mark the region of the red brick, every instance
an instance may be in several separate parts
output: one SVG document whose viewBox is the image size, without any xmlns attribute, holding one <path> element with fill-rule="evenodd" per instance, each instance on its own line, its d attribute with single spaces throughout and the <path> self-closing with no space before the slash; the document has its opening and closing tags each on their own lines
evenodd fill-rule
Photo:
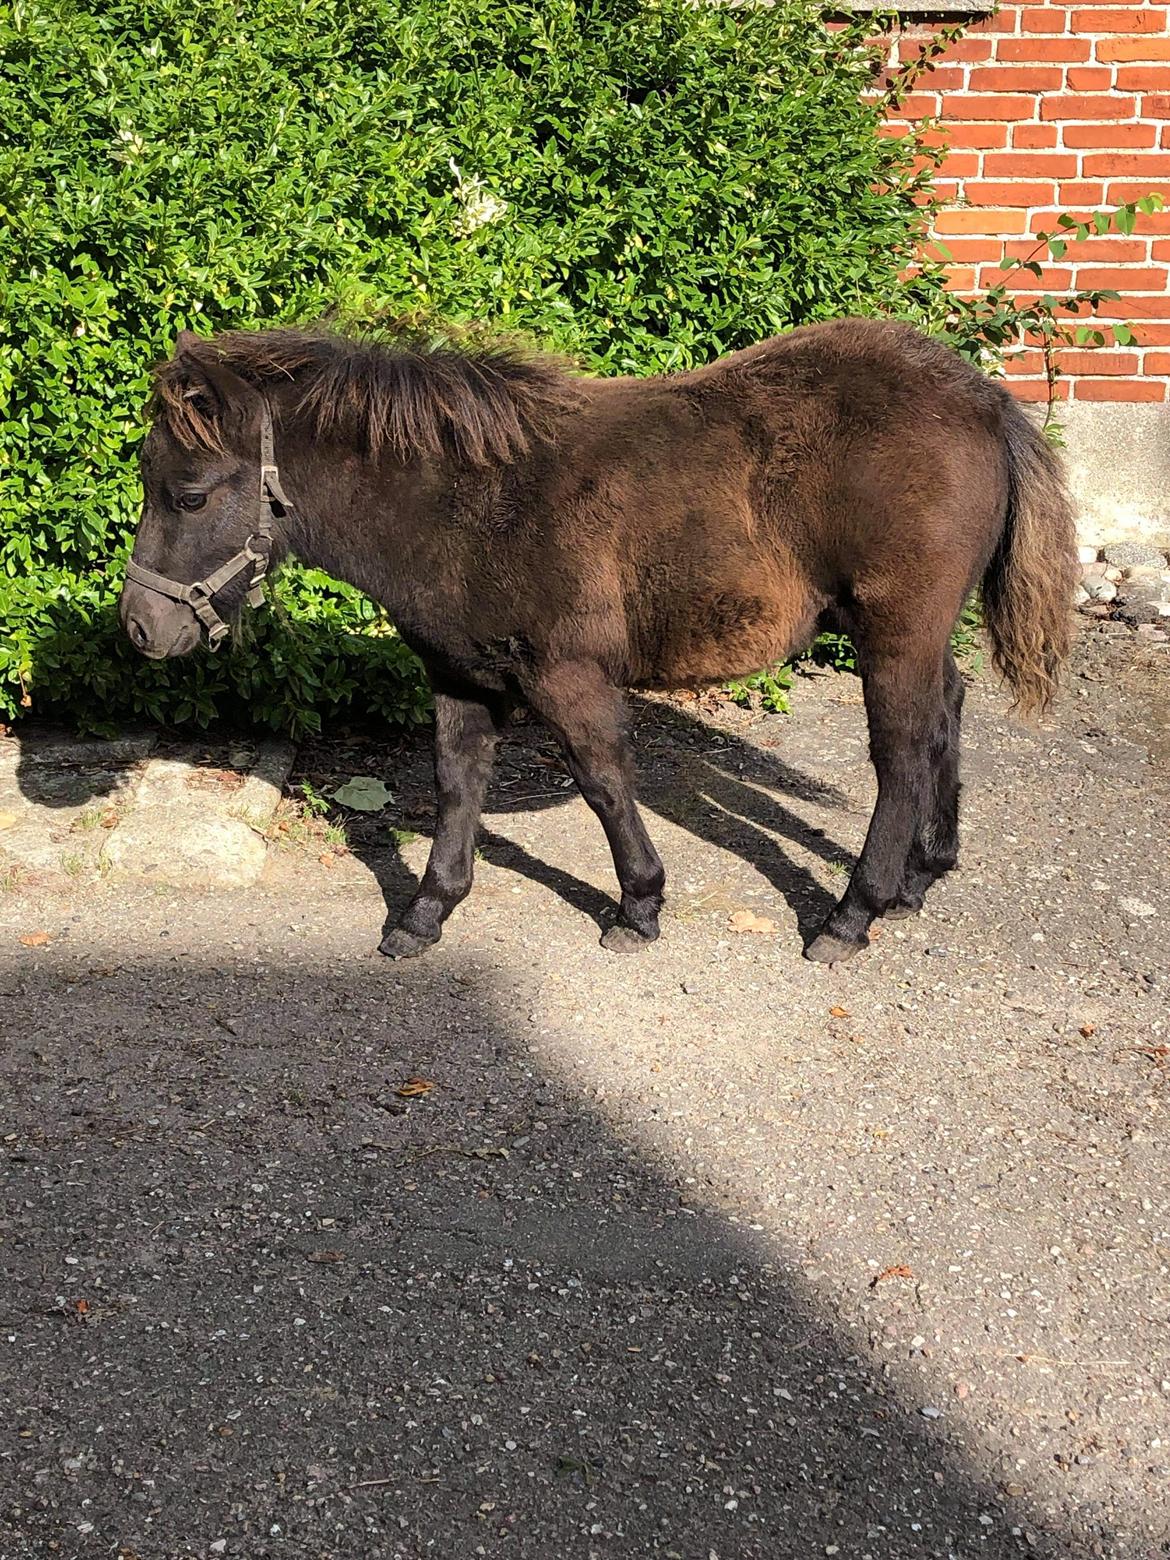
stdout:
<svg viewBox="0 0 1170 1560">
<path fill-rule="evenodd" d="M 1033 207 L 1051 203 L 1054 197 L 1054 188 L 1051 182 L 1001 181 L 975 180 L 968 181 L 965 192 L 968 199 L 976 205 Z"/>
<path fill-rule="evenodd" d="M 1104 186 L 1101 182 L 1083 181 L 1067 181 L 1060 186 L 1060 196 L 1068 205 L 1083 205 L 1095 208 L 1101 204 L 1104 198 Z"/>
<path fill-rule="evenodd" d="M 1029 149 L 1052 148 L 1057 145 L 1059 133 L 1055 125 L 1032 122 L 1012 125 L 1010 139 L 1012 147 Z"/>
<path fill-rule="evenodd" d="M 1138 213 L 1136 217 L 1135 232 L 1148 237 L 1155 235 L 1170 235 L 1170 208 L 1166 208 L 1152 214 Z M 1118 203 L 1125 198 L 1120 196 L 1117 202 L 1110 203 Z"/>
<path fill-rule="evenodd" d="M 1119 33 L 1128 34 L 1161 33 L 1165 26 L 1165 18 L 1152 8 L 1141 10 L 1120 9 L 1083 9 L 1072 12 L 1072 31 L 1079 33 Z"/>
<path fill-rule="evenodd" d="M 1074 350 L 1062 349 L 1059 358 L 1060 366 L 1064 372 L 1075 375 L 1123 376 L 1137 373 L 1139 360 L 1136 353 L 1108 351 L 1104 349 Z"/>
<path fill-rule="evenodd" d="M 943 255 L 936 245 L 928 243 L 923 247 L 924 258 L 945 262 L 986 261 L 998 261 L 1004 252 L 1001 240 L 990 236 L 954 236 L 944 240 L 949 255 Z"/>
<path fill-rule="evenodd" d="M 994 47 L 993 41 L 989 38 L 966 36 L 951 45 L 943 57 L 948 63 L 953 60 L 965 62 L 980 62 L 990 58 Z"/>
<path fill-rule="evenodd" d="M 962 65 L 934 67 L 925 75 L 920 78 L 919 86 L 922 91 L 928 93 L 932 91 L 942 92 L 961 89 L 964 85 L 966 70 Z M 895 82 L 902 67 L 898 64 L 892 63 L 874 77 L 869 90 L 871 94 L 875 88 L 885 91 Z"/>
<path fill-rule="evenodd" d="M 1021 232 L 1025 230 L 1027 217 L 1023 210 L 1003 210 L 978 208 L 941 211 L 937 215 L 934 222 L 935 231 L 945 238 L 949 234 L 984 234 Z"/>
<path fill-rule="evenodd" d="M 1164 283 L 1153 283 L 1153 292 L 1138 294 L 1141 288 L 1152 284 L 1137 281 L 1133 273 L 1121 272 L 1122 276 L 1130 275 L 1130 279 L 1118 289 L 1130 288 L 1134 290 L 1117 299 L 1105 299 L 1100 304 L 1096 313 L 1103 318 L 1128 321 L 1145 319 L 1170 320 L 1170 298 L 1164 294 Z M 1082 278 L 1078 278 L 1078 286 L 1086 285 Z"/>
<path fill-rule="evenodd" d="M 1077 400 L 1116 402 L 1157 402 L 1165 399 L 1166 387 L 1161 382 L 1139 379 L 1121 380 L 1079 378 L 1074 381 L 1074 395 Z"/>
<path fill-rule="evenodd" d="M 1082 172 L 1087 176 L 1121 177 L 1129 175 L 1149 180 L 1149 188 L 1157 188 L 1159 184 L 1165 186 L 1166 179 L 1170 174 L 1170 155 L 1155 153 L 1124 155 L 1101 154 L 1085 155 Z"/>
<path fill-rule="evenodd" d="M 1151 123 L 1117 124 L 1073 124 L 1065 125 L 1063 132 L 1063 143 L 1070 148 L 1097 148 L 1136 149 L 1154 147 L 1158 127 Z"/>
<path fill-rule="evenodd" d="M 953 94 L 946 99 L 946 113 L 948 118 L 967 120 L 1015 121 L 1033 119 L 1036 109 L 1036 99 L 1027 95 Z"/>
<path fill-rule="evenodd" d="M 1008 127 L 1003 124 L 949 123 L 941 127 L 931 129 L 922 136 L 924 145 L 940 145 L 948 147 L 973 148 L 1001 148 L 1007 145 Z"/>
<path fill-rule="evenodd" d="M 1104 61 L 1137 61 L 1170 60 L 1170 37 L 1113 37 L 1099 40 L 1096 47 L 1097 59 Z"/>
<path fill-rule="evenodd" d="M 974 291 L 976 283 L 976 274 L 974 268 L 953 266 L 949 268 L 946 280 L 947 290 L 960 291 Z"/>
<path fill-rule="evenodd" d="M 935 117 L 939 110 L 939 101 L 937 95 L 927 92 L 910 93 L 898 104 L 898 112 L 901 117 L 911 120 L 918 118 Z"/>
<path fill-rule="evenodd" d="M 952 175 L 958 178 L 965 178 L 979 175 L 982 160 L 978 152 L 972 151 L 953 151 L 946 154 L 941 171 L 948 176 Z"/>
<path fill-rule="evenodd" d="M 1170 352 L 1147 352 L 1143 358 L 1143 373 L 1170 375 Z"/>
<path fill-rule="evenodd" d="M 1067 70 L 1067 86 L 1070 91 L 1085 92 L 1109 91 L 1113 85 L 1113 71 L 1110 67 L 1074 66 Z"/>
<path fill-rule="evenodd" d="M 1134 323 L 1134 330 L 1140 346 L 1170 346 L 1170 324 L 1144 323 L 1140 322 Z"/>
<path fill-rule="evenodd" d="M 1046 380 L 1040 379 L 1012 381 L 1009 386 L 1012 395 L 1021 400 L 1044 403 L 1050 400 L 1067 401 L 1069 397 L 1069 386 L 1067 381 L 1057 379 L 1051 390 Z"/>
<path fill-rule="evenodd" d="M 1084 62 L 1090 58 L 1091 44 L 1087 39 L 1075 38 L 1052 38 L 1031 36 L 1026 38 L 1005 38 L 1000 41 L 996 50 L 996 60 L 1006 63 Z"/>
<path fill-rule="evenodd" d="M 969 76 L 969 90 L 976 92 L 1037 92 L 1054 90 L 1061 87 L 1063 73 L 1059 67 L 998 66 L 972 69 Z"/>
<path fill-rule="evenodd" d="M 1042 278 L 1037 279 L 1030 273 L 1014 268 L 1004 270 L 997 264 L 980 266 L 979 282 L 985 288 L 1006 284 L 1016 296 L 1037 298 L 1047 293 L 1068 291 L 1072 286 L 1072 269 L 1058 269 L 1051 266 L 1044 266 Z"/>
<path fill-rule="evenodd" d="M 1040 117 L 1045 120 L 1089 120 L 1127 119 L 1135 117 L 1137 106 L 1135 98 L 1100 94 L 1056 94 L 1043 97 L 1040 102 Z"/>
<path fill-rule="evenodd" d="M 1152 93 L 1146 92 L 1141 99 L 1141 110 L 1143 117 L 1164 120 L 1170 116 L 1170 93 Z"/>
<path fill-rule="evenodd" d="M 1085 240 L 1074 240 L 1067 242 L 1061 261 L 1124 265 L 1143 265 L 1149 260 L 1148 239 L 1095 235 Z M 1052 231 L 1044 220 L 1036 219 L 1032 231 Z"/>
<path fill-rule="evenodd" d="M 1170 241 L 1155 240 L 1151 245 L 1151 258 L 1155 260 L 1170 260 Z"/>
<path fill-rule="evenodd" d="M 1167 272 L 1165 267 L 1148 267 L 1113 268 L 1102 266 L 1084 266 L 1077 273 L 1077 287 L 1091 289 L 1098 288 L 1123 290 L 1129 292 L 1148 291 L 1152 293 L 1160 292 L 1166 287 Z M 1163 301 L 1170 305 L 1170 299 L 1166 297 Z"/>
<path fill-rule="evenodd" d="M 1142 181 L 1111 181 L 1108 187 L 1109 199 L 1122 202 L 1135 201 L 1157 192 L 1162 192 L 1170 206 L 1170 179 L 1154 179 Z"/>
<path fill-rule="evenodd" d="M 1167 125 L 1162 128 L 1160 140 L 1160 145 L 1165 148 L 1170 147 L 1170 125 Z"/>
<path fill-rule="evenodd" d="M 1075 177 L 1078 170 L 1078 159 L 1072 154 L 1053 152 L 1033 152 L 1022 150 L 1013 150 L 1004 152 L 988 153 L 983 160 L 983 170 L 985 178 L 1039 178 L 1066 179 Z"/>
<path fill-rule="evenodd" d="M 1029 9 L 1021 14 L 1021 31 L 1025 33 L 1068 34 L 1071 30 L 1069 20 L 1070 12 L 1047 7 Z M 1011 27 L 1004 31 L 1015 31 Z"/>
<path fill-rule="evenodd" d="M 1037 350 L 1017 350 L 1004 357 L 1004 372 L 1010 376 L 1035 376 L 1043 373 L 1045 367 L 1043 354 Z"/>
<path fill-rule="evenodd" d="M 1143 92 L 1164 91 L 1170 89 L 1170 65 L 1160 66 L 1147 64 L 1122 66 L 1117 69 L 1117 84 L 1119 88 Z"/>
</svg>

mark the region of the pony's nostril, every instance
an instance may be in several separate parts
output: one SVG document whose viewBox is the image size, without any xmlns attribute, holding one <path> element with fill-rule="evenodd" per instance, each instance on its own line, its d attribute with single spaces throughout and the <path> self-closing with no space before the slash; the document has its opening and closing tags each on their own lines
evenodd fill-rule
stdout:
<svg viewBox="0 0 1170 1560">
<path fill-rule="evenodd" d="M 129 634 L 134 646 L 140 650 L 145 650 L 149 644 L 149 636 L 140 621 L 136 618 L 131 618 L 129 625 Z"/>
</svg>

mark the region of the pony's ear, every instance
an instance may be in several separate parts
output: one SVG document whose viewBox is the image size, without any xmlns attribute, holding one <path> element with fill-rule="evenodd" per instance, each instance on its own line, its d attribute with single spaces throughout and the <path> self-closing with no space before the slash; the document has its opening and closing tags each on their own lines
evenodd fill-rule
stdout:
<svg viewBox="0 0 1170 1560">
<path fill-rule="evenodd" d="M 222 362 L 212 342 L 184 330 L 177 336 L 173 361 L 175 368 L 171 398 L 180 400 L 194 431 L 201 436 L 201 441 L 223 446 L 225 435 L 247 433 L 258 420 L 263 399 L 257 389 Z"/>
</svg>

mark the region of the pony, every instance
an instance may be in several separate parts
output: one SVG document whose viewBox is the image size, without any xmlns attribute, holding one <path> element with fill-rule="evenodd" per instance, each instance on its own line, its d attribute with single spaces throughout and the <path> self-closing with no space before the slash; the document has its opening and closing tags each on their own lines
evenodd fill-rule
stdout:
<svg viewBox="0 0 1170 1560">
<path fill-rule="evenodd" d="M 606 831 L 620 887 L 620 913 L 601 939 L 607 950 L 640 950 L 658 937 L 666 874 L 637 808 L 624 690 L 695 688 L 747 674 L 798 654 L 824 629 L 848 635 L 856 647 L 879 793 L 863 847 L 842 897 L 804 949 L 810 959 L 837 964 L 866 947 L 874 918 L 917 913 L 931 884 L 957 864 L 962 681 L 949 642 L 964 601 L 978 587 L 995 660 L 1024 714 L 1044 712 L 1070 650 L 1076 565 L 1074 521 L 1058 458 L 1008 391 L 940 343 L 898 322 L 848 319 L 802 327 L 688 371 L 657 377 L 584 377 L 556 359 L 502 345 L 430 348 L 415 338 L 357 339 L 322 328 L 179 335 L 171 358 L 157 369 L 141 463 L 145 505 L 120 602 L 121 624 L 146 656 L 185 656 L 207 635 L 215 647 L 268 571 L 289 554 L 359 588 L 379 603 L 424 665 L 434 695 L 437 808 L 432 848 L 422 882 L 380 951 L 401 958 L 431 946 L 472 883 L 476 831 L 498 736 L 513 709 L 526 705 L 558 738 L 575 782 Z"/>
</svg>

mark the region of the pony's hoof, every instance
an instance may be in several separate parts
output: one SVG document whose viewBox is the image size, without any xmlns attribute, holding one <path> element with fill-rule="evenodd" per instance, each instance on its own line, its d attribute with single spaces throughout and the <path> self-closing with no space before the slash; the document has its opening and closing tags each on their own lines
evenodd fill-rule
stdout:
<svg viewBox="0 0 1170 1560">
<path fill-rule="evenodd" d="M 922 900 L 916 903 L 907 901 L 895 903 L 883 912 L 883 919 L 897 920 L 910 918 L 920 913 L 923 907 Z"/>
<path fill-rule="evenodd" d="M 383 939 L 379 946 L 379 952 L 387 957 L 398 959 L 416 956 L 439 941 L 438 936 L 428 938 L 417 935 L 401 927 L 396 927 Z"/>
<path fill-rule="evenodd" d="M 639 952 L 650 946 L 655 939 L 654 937 L 645 937 L 632 928 L 623 924 L 615 924 L 606 930 L 600 940 L 600 945 L 609 952 L 630 953 Z"/>
<path fill-rule="evenodd" d="M 811 961 L 833 965 L 846 962 L 868 945 L 868 938 L 860 942 L 851 942 L 827 932 L 821 932 L 804 948 L 804 956 Z"/>
</svg>

